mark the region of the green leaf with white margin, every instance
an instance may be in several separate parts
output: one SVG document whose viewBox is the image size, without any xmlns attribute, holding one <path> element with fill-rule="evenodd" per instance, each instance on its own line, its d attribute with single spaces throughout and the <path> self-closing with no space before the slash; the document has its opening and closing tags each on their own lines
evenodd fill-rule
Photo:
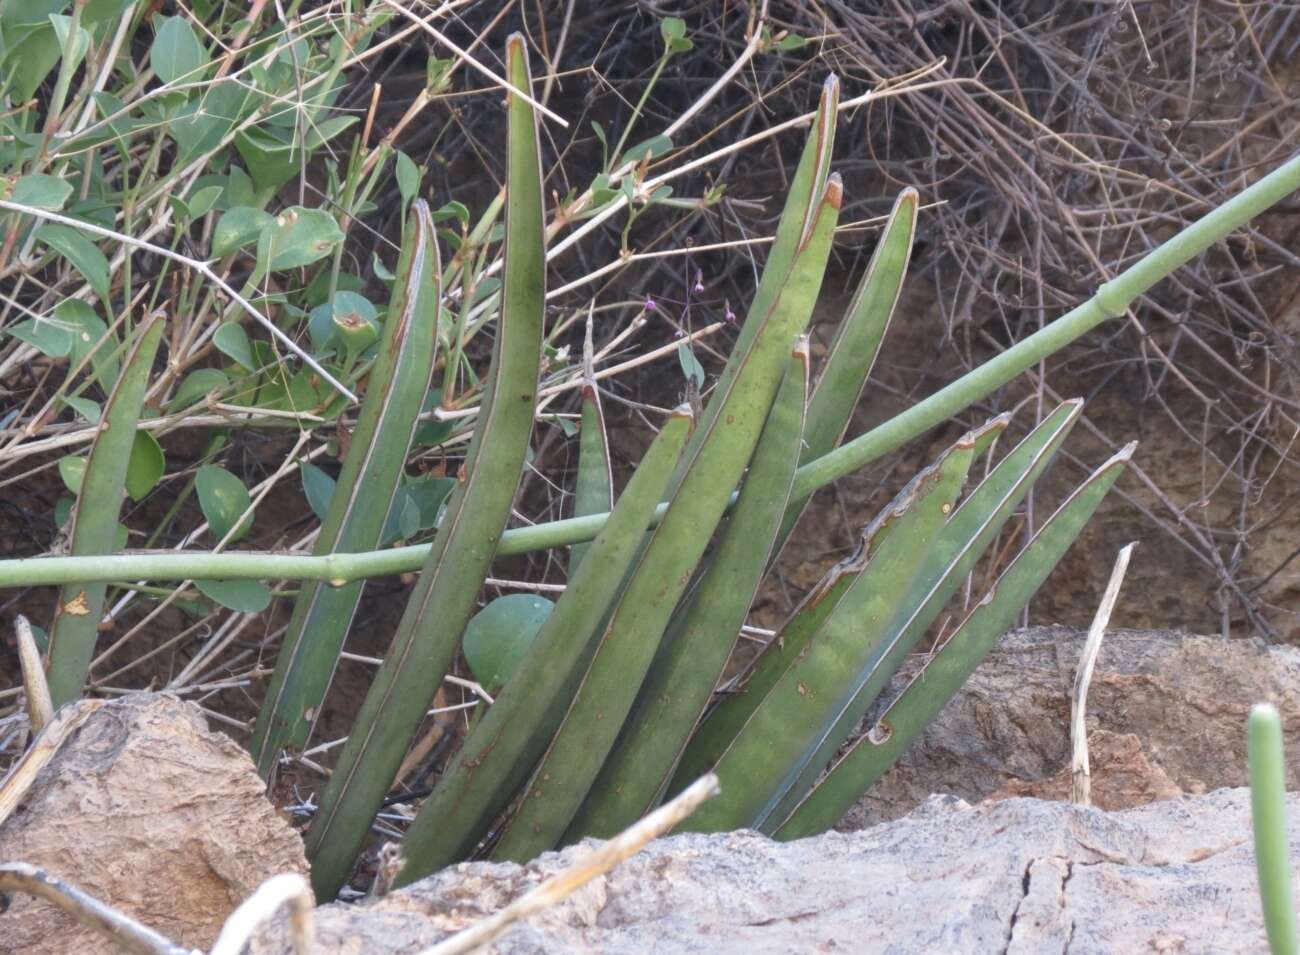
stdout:
<svg viewBox="0 0 1300 955">
<path fill-rule="evenodd" d="M 251 528 L 255 516 L 251 513 L 241 521 L 241 517 L 249 508 L 251 500 L 248 490 L 240 479 L 228 470 L 216 465 L 203 465 L 196 473 L 195 484 L 201 509 L 209 525 L 210 532 L 215 539 L 222 540 L 234 529 L 227 543 L 234 543 L 243 538 Z"/>
<path fill-rule="evenodd" d="M 440 289 L 438 252 L 427 204 L 416 201 L 406 217 L 398 266 L 400 278 L 393 290 L 362 407 L 336 482 L 321 469 L 304 461 L 301 468 L 304 491 L 322 523 L 313 550 L 316 555 L 375 550 L 391 518 L 396 520 L 397 533 L 415 534 L 421 527 L 428 482 L 419 482 L 419 493 L 401 484 L 409 446 L 434 367 Z M 284 749 L 300 749 L 308 741 L 362 593 L 363 580 L 335 585 L 322 581 L 304 581 L 299 590 L 249 748 L 263 776 L 271 779 Z"/>
<path fill-rule="evenodd" d="M 616 739 L 663 638 L 668 622 L 730 501 L 731 494 L 750 461 L 789 362 L 791 344 L 806 328 L 821 286 L 843 195 L 840 178 L 831 175 L 818 199 L 810 230 L 796 251 L 791 269 L 755 328 L 747 357 L 735 376 L 711 399 L 712 420 L 703 441 L 694 436 L 679 466 L 680 482 L 627 584 L 617 600 L 580 687 L 515 816 L 505 826 L 493 853 L 494 859 L 528 860 L 575 833 L 568 830 Z"/>
<path fill-rule="evenodd" d="M 952 635 L 878 719 L 871 731 L 853 744 L 787 818 L 776 827 L 775 837 L 787 841 L 828 830 L 896 761 L 960 688 L 1053 570 L 1130 460 L 1135 445 L 1128 445 L 1093 473 L 1037 532 Z"/>
<path fill-rule="evenodd" d="M 110 289 L 108 260 L 95 243 L 80 231 L 73 227 L 56 223 L 45 223 L 34 232 L 35 238 L 66 259 L 82 274 L 95 292 L 104 300 L 109 299 Z"/>
<path fill-rule="evenodd" d="M 553 609 L 553 602 L 535 594 L 517 593 L 498 597 L 484 606 L 470 621 L 466 628 L 463 640 L 463 653 L 475 678 L 488 692 L 493 692 L 507 683 Z"/>
<path fill-rule="evenodd" d="M 1081 414 L 1082 401 L 1074 400 L 1062 403 L 995 466 L 950 517 L 931 549 L 909 593 L 899 603 L 887 639 L 858 678 L 858 686 L 833 724 L 826 729 L 816 750 L 806 761 L 804 769 L 765 818 L 755 826 L 765 832 L 808 792 L 844 739 L 850 735 L 906 657 L 912 651 L 975 568 L 979 560 L 1050 463 Z M 783 654 L 799 653 L 800 648 L 786 646 Z M 1010 418 L 1006 414 L 993 422 Z"/>
<path fill-rule="evenodd" d="M 809 374 L 809 349 L 805 336 L 796 345 L 735 503 L 724 521 L 709 563 L 675 613 L 622 732 L 569 830 L 599 837 L 618 832 L 656 806 L 726 666 L 762 582 L 787 504 L 802 445 Z"/>
<path fill-rule="evenodd" d="M 199 591 L 221 606 L 241 613 L 259 613 L 269 606 L 272 594 L 268 587 L 262 582 L 254 580 L 194 580 L 194 585 Z"/>
<path fill-rule="evenodd" d="M 201 69 L 209 63 L 207 53 L 186 17 L 177 15 L 163 19 L 156 33 L 150 49 L 150 65 L 164 84 L 179 81 L 194 82 L 202 79 Z"/>
<path fill-rule="evenodd" d="M 832 451 L 840 442 L 857 407 L 900 296 L 911 255 L 919 197 L 915 189 L 906 188 L 898 196 L 866 270 L 836 330 L 810 400 L 800 462 L 801 466 Z M 807 494 L 790 500 L 773 555 L 774 560 L 812 495 Z"/>
</svg>

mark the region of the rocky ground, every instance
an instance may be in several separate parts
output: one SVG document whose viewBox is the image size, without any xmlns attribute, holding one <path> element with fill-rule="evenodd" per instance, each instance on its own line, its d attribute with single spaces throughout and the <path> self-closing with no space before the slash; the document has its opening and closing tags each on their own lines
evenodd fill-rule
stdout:
<svg viewBox="0 0 1300 955">
<path fill-rule="evenodd" d="M 842 831 L 783 845 L 747 832 L 669 837 L 494 942 L 496 952 L 1035 952 L 1266 952 L 1255 887 L 1247 792 L 1244 783 L 1244 719 L 1252 703 L 1270 699 L 1282 710 L 1292 743 L 1290 784 L 1299 789 L 1300 651 L 1249 641 L 1156 632 L 1112 631 L 1098 661 L 1088 705 L 1096 809 L 1061 802 L 1068 790 L 1068 696 L 1082 635 L 1051 627 L 1009 634 L 927 733 L 845 821 Z M 265 799 L 246 754 L 222 734 L 209 731 L 195 708 L 167 696 L 143 694 L 87 709 L 47 765 L 0 789 L 0 859 L 38 865 L 189 947 L 209 947 L 230 911 L 272 873 L 306 871 L 298 836 Z M 491 913 L 584 853 L 580 845 L 522 867 L 472 862 L 366 904 L 322 906 L 315 915 L 319 953 L 415 953 Z M 0 952 L 110 952 L 96 935 L 43 901 L 16 894 L 0 922 Z M 260 955 L 290 952 L 282 926 L 272 925 L 251 946 Z"/>
</svg>

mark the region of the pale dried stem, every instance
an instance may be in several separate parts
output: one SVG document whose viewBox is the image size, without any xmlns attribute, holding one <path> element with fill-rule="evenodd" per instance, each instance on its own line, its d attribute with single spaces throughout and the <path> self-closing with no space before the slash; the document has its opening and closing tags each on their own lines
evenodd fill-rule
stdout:
<svg viewBox="0 0 1300 955">
<path fill-rule="evenodd" d="M 1085 806 L 1090 805 L 1090 784 L 1091 780 L 1086 725 L 1086 698 L 1094 667 L 1111 614 L 1118 598 L 1131 555 L 1137 542 L 1132 542 L 1120 550 L 1084 645 L 1076 675 L 1072 698 L 1071 728 L 1072 750 L 1072 802 Z"/>
<path fill-rule="evenodd" d="M 41 656 L 30 623 L 24 615 L 18 614 L 15 618 L 15 630 L 30 727 L 32 733 L 39 733 L 53 718 L 53 708 Z"/>
<path fill-rule="evenodd" d="M 265 882 L 228 917 L 209 955 L 241 955 L 255 931 L 283 908 L 288 908 L 290 935 L 295 955 L 309 955 L 314 944 L 313 906 L 314 900 L 310 887 L 302 876 L 294 873 L 275 875 Z"/>
</svg>

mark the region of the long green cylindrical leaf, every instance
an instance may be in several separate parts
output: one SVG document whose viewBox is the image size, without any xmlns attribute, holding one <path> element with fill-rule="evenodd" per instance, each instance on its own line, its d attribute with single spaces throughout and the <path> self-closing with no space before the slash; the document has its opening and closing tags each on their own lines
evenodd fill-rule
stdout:
<svg viewBox="0 0 1300 955">
<path fill-rule="evenodd" d="M 808 236 L 796 255 L 795 264 L 756 335 L 737 376 L 710 402 L 718 408 L 704 441 L 689 444 L 684 457 L 688 461 L 679 486 L 618 601 L 568 713 L 536 773 L 516 816 L 509 822 L 494 854 L 497 858 L 528 859 L 559 841 L 586 795 L 627 714 L 662 637 L 668 618 L 681 596 L 752 454 L 781 381 L 793 340 L 805 329 L 820 287 L 841 200 L 839 177 L 831 176 Z"/>
<path fill-rule="evenodd" d="M 523 97 L 508 96 L 507 181 L 504 292 L 493 357 L 476 428 L 459 479 L 385 661 L 379 669 L 324 794 L 306 844 L 317 898 L 332 899 L 344 880 L 407 749 L 453 657 L 506 524 L 525 459 L 535 411 L 544 317 L 544 243 L 540 159 L 534 113 Z M 507 42 L 507 75 L 514 89 L 530 90 L 524 39 L 516 33 Z"/>
<path fill-rule="evenodd" d="M 882 716 L 872 734 L 858 740 L 791 814 L 775 828 L 776 838 L 793 839 L 814 834 L 832 827 L 858 798 L 885 773 L 970 675 L 1047 577 L 1098 506 L 1132 455 L 1132 444 L 1113 457 L 1072 494 L 1015 559 L 954 634 Z"/>
<path fill-rule="evenodd" d="M 406 456 L 430 382 L 436 349 L 440 291 L 438 251 L 431 214 L 426 203 L 417 199 L 407 220 L 392 302 L 358 422 L 313 552 L 319 555 L 373 550 L 379 543 L 404 470 Z M 327 689 L 362 593 L 362 581 L 335 587 L 315 581 L 302 586 L 277 657 L 275 670 L 249 748 L 262 776 L 269 780 L 283 748 L 305 746 Z"/>
<path fill-rule="evenodd" d="M 893 615 L 898 595 L 909 590 L 961 489 L 974 454 L 976 442 L 974 433 L 965 436 L 912 480 L 877 521 L 895 525 L 824 624 L 767 693 L 713 768 L 724 790 L 700 819 L 698 814 L 685 824 L 698 832 L 750 826 L 765 815 L 799 774 L 823 731 L 837 717 L 840 708 L 852 694 L 856 678 L 877 651 Z"/>
<path fill-rule="evenodd" d="M 613 499 L 612 475 L 605 422 L 598 389 L 594 380 L 590 377 L 581 390 L 581 425 L 579 435 L 579 455 L 574 494 L 574 517 L 580 517 L 612 511 Z M 574 544 L 570 551 L 568 572 L 572 575 L 581 562 L 590 544 Z"/>
<path fill-rule="evenodd" d="M 119 513 L 138 421 L 164 324 L 160 316 L 150 316 L 140 330 L 101 416 L 98 433 L 91 446 L 70 527 L 70 552 L 79 556 L 110 554 L 117 546 Z M 107 587 L 105 583 L 73 583 L 61 587 L 50 635 L 48 682 L 52 705 L 56 708 L 81 696 L 95 645 Z"/>
<path fill-rule="evenodd" d="M 744 364 L 747 356 L 773 305 L 791 273 L 797 254 L 807 241 L 826 189 L 833 149 L 840 92 L 839 80 L 833 73 L 824 80 L 816 115 L 810 128 L 800 160 L 791 179 L 781 217 L 755 294 L 714 392 L 715 396 L 725 395 Z M 722 403 L 715 398 L 706 407 L 687 453 L 688 461 L 708 432 Z"/>
<path fill-rule="evenodd" d="M 844 435 L 866 384 L 898 301 L 910 259 L 917 218 L 918 193 L 909 186 L 898 196 L 866 271 L 838 327 L 809 404 L 800 465 L 804 465 L 835 449 Z M 777 553 L 803 512 L 811 494 L 806 493 L 790 501 L 777 540 Z"/>
<path fill-rule="evenodd" d="M 1260 704 L 1253 707 L 1248 719 L 1247 743 L 1251 793 L 1252 823 L 1260 897 L 1271 955 L 1295 955 L 1300 948 L 1297 931 L 1286 820 L 1286 796 L 1284 754 L 1281 721 L 1276 707 L 1270 704 Z"/>
<path fill-rule="evenodd" d="M 970 573 L 1040 475 L 1044 472 L 1082 412 L 1082 401 L 1064 402 L 1013 450 L 998 465 L 962 503 L 945 525 L 913 587 L 900 598 L 888 636 L 871 668 L 862 674 L 858 689 L 826 732 L 803 770 L 766 818 L 756 821 L 756 827 L 766 832 L 769 820 L 780 820 L 810 789 L 845 738 L 851 734 L 865 712 Z"/>
<path fill-rule="evenodd" d="M 571 827 L 571 835 L 584 834 L 605 837 L 618 833 L 654 807 L 669 781 L 677 761 L 721 675 L 761 583 L 787 501 L 800 450 L 807 398 L 808 348 L 806 338 L 797 345 L 764 429 L 734 509 L 729 515 L 707 570 L 676 615 L 638 696 L 623 731 Z"/>
<path fill-rule="evenodd" d="M 677 463 L 693 422 L 687 409 L 680 409 L 667 422 L 632 476 L 608 522 L 572 576 L 568 586 L 515 671 L 524 678 L 508 683 L 457 753 L 412 824 L 401 847 L 405 864 L 396 882 L 399 886 L 467 856 L 484 834 L 493 818 L 505 808 L 548 744 L 563 714 L 587 659 L 587 651 L 643 542 L 647 516 L 655 508 Z"/>
</svg>

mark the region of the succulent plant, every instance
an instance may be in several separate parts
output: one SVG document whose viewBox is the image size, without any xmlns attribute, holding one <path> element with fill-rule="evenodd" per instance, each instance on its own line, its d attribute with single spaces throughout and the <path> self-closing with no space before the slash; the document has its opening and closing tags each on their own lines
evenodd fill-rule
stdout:
<svg viewBox="0 0 1300 955">
<path fill-rule="evenodd" d="M 377 346 L 366 314 L 323 312 L 322 335 L 347 326 L 344 369 L 374 347 L 364 403 L 311 556 L 241 553 L 119 554 L 117 507 L 130 483 L 129 468 L 161 322 L 139 322 L 81 475 L 69 557 L 0 563 L 0 585 L 56 583 L 63 587 L 50 644 L 49 681 L 55 704 L 77 697 L 84 687 L 107 581 L 190 578 L 235 604 L 249 595 L 221 588 L 266 579 L 303 580 L 250 743 L 261 773 L 272 778 L 283 752 L 305 747 L 354 615 L 363 578 L 419 566 L 401 621 L 322 794 L 307 842 L 317 897 L 332 898 L 344 883 L 466 633 L 492 644 L 504 627 L 506 647 L 488 652 L 495 699 L 472 724 L 404 836 L 398 885 L 476 854 L 520 860 L 589 835 L 611 836 L 712 768 L 723 790 L 685 824 L 698 830 L 748 826 L 787 839 L 827 829 L 891 765 L 1011 625 L 1113 485 L 1134 450 L 1130 445 L 1087 477 L 966 610 L 918 676 L 891 702 L 879 698 L 906 655 L 923 641 L 1058 452 L 1082 412 L 1077 400 L 1053 409 L 1004 455 L 994 454 L 1011 418 L 1001 415 L 968 432 L 912 479 L 863 531 L 857 552 L 832 567 L 742 673 L 727 676 L 752 602 L 814 491 L 872 462 L 973 404 L 1129 305 L 1142 292 L 1300 184 L 1300 160 L 1294 160 L 1153 251 L 1079 307 L 866 434 L 843 441 L 904 282 L 918 211 L 916 192 L 900 194 L 821 368 L 813 369 L 805 334 L 822 286 L 844 190 L 831 168 L 839 88 L 827 80 L 764 269 L 729 358 L 702 409 L 684 406 L 667 415 L 631 479 L 615 499 L 598 389 L 589 368 L 583 384 L 575 517 L 545 525 L 507 529 L 537 414 L 545 336 L 546 233 L 537 123 L 524 42 L 517 34 L 507 42 L 507 173 L 504 194 L 473 231 L 482 238 L 505 212 L 500 290 L 462 297 L 453 328 L 444 305 L 454 300 L 428 207 L 410 203 L 390 307 Z M 437 349 L 445 349 L 443 400 L 455 389 L 469 327 L 495 332 L 470 444 L 428 544 L 384 550 L 389 525 L 402 514 L 403 468 L 429 398 Z M 555 604 L 475 607 L 493 560 L 501 556 L 570 546 L 567 586 Z M 258 266 L 303 262 L 274 237 L 311 226 L 309 255 L 326 256 L 341 237 L 303 212 L 291 223 L 251 215 L 249 229 L 227 228 L 234 249 L 259 235 Z M 243 533 L 248 494 L 223 504 L 222 471 L 212 466 L 197 475 L 206 518 L 223 545 Z M 248 337 L 237 326 L 213 339 L 221 351 L 243 356 Z M 456 275 L 486 278 L 486 263 L 457 253 Z M 58 220 L 40 207 L 0 199 L 0 209 Z"/>
</svg>

